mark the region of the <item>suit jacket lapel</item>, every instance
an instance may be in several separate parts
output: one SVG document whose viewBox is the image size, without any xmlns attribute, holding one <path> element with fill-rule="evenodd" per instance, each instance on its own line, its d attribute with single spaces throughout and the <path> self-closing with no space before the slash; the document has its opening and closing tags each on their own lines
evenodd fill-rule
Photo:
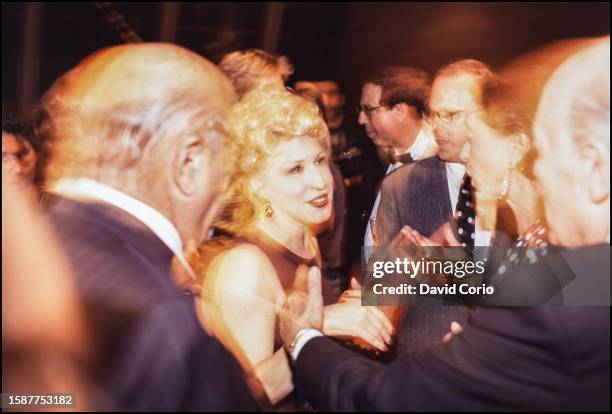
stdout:
<svg viewBox="0 0 612 414">
<path fill-rule="evenodd" d="M 452 218 L 453 207 L 450 199 L 450 195 L 448 189 L 448 182 L 446 166 L 445 162 L 436 157 L 437 163 L 437 169 L 438 191 L 440 191 L 440 214 L 444 217 L 448 217 L 449 221 Z"/>
</svg>

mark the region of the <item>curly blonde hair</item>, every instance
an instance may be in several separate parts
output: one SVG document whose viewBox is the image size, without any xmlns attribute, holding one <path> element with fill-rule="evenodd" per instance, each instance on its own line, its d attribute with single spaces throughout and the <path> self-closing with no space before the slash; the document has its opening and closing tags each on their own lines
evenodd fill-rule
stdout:
<svg viewBox="0 0 612 414">
<path fill-rule="evenodd" d="M 275 88 L 264 88 L 254 90 L 245 95 L 233 108 L 229 117 L 229 134 L 238 147 L 235 172 L 230 180 L 225 207 L 215 225 L 216 227 L 233 234 L 245 232 L 254 222 L 257 216 L 264 208 L 264 200 L 259 197 L 252 188 L 251 180 L 265 170 L 266 158 L 274 155 L 274 151 L 279 144 L 299 136 L 308 136 L 317 140 L 325 150 L 329 147 L 329 132 L 317 106 L 313 103 L 289 92 Z"/>
</svg>

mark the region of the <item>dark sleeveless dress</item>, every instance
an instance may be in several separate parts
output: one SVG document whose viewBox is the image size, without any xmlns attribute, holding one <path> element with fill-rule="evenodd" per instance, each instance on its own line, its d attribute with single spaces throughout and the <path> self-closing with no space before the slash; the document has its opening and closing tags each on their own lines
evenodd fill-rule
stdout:
<svg viewBox="0 0 612 414">
<path fill-rule="evenodd" d="M 235 240 L 237 244 L 246 243 L 254 245 L 261 249 L 267 256 L 271 262 L 274 268 L 285 293 L 289 295 L 292 291 L 297 290 L 307 292 L 307 273 L 311 266 L 320 266 L 320 257 L 318 254 L 309 259 L 304 258 L 291 251 L 286 247 L 262 232 L 258 232 L 255 234 L 243 236 Z M 279 333 L 278 318 L 275 327 L 275 339 L 274 350 L 276 351 L 283 346 Z"/>
<path fill-rule="evenodd" d="M 307 272 L 311 266 L 320 266 L 321 261 L 319 253 L 309 259 L 301 257 L 261 231 L 234 238 L 225 236 L 216 238 L 208 242 L 199 249 L 200 257 L 200 263 L 205 267 L 197 269 L 197 273 L 203 277 L 206 273 L 206 268 L 216 255 L 243 244 L 251 244 L 261 249 L 272 263 L 284 291 L 288 295 L 295 290 L 307 292 Z M 298 402 L 294 391 L 274 406 L 276 411 L 303 411 L 302 407 Z M 275 324 L 274 347 L 274 353 L 283 346 L 279 333 L 278 317 Z"/>
</svg>

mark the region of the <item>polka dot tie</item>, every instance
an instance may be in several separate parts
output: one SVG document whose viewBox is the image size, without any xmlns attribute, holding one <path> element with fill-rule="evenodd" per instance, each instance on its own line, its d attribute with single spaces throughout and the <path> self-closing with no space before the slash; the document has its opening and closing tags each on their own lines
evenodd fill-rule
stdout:
<svg viewBox="0 0 612 414">
<path fill-rule="evenodd" d="M 473 189 L 471 183 L 471 178 L 466 174 L 463 179 L 460 188 L 456 209 L 455 218 L 457 226 L 457 230 L 460 244 L 464 247 L 474 247 L 475 229 L 475 207 L 473 197 Z"/>
</svg>

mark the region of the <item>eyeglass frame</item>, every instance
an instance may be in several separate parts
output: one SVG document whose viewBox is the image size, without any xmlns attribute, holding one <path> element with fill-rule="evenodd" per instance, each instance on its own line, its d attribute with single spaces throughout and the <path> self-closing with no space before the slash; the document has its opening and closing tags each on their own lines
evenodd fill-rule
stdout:
<svg viewBox="0 0 612 414">
<path fill-rule="evenodd" d="M 389 102 L 375 107 L 370 108 L 366 108 L 361 105 L 354 109 L 358 116 L 363 112 L 365 112 L 367 117 L 371 119 L 371 114 L 374 110 L 379 109 L 383 107 L 395 107 L 395 106 L 403 103 L 404 104 L 415 107 L 417 111 L 421 112 L 421 116 L 425 119 L 428 115 L 428 111 L 427 108 L 423 108 L 423 102 L 417 99 L 403 99 L 395 101 Z"/>
<path fill-rule="evenodd" d="M 359 117 L 363 111 L 364 112 L 366 117 L 371 118 L 371 113 L 376 110 L 380 108 L 390 106 L 387 104 L 383 104 L 375 107 L 370 107 L 366 108 L 361 105 L 354 109 Z"/>
<path fill-rule="evenodd" d="M 457 119 L 456 116 L 460 115 L 464 116 L 481 111 L 481 109 L 463 109 L 465 110 L 451 111 L 439 111 L 437 112 L 430 109 L 428 114 L 423 113 L 422 116 L 423 118 L 428 124 L 433 125 L 436 119 L 440 121 L 443 124 L 448 125 L 452 123 Z M 446 114 L 450 117 L 447 121 L 440 116 L 441 112 Z"/>
</svg>

